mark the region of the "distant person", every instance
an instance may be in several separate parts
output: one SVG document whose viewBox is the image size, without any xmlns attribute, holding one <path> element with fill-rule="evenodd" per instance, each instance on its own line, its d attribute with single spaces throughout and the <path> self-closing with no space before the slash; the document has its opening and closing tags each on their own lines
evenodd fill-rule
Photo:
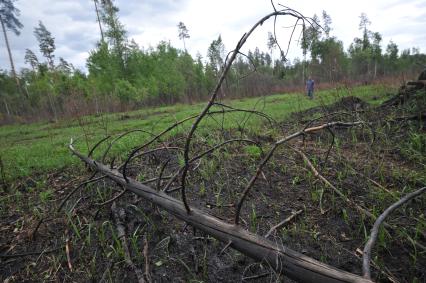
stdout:
<svg viewBox="0 0 426 283">
<path fill-rule="evenodd" d="M 314 91 L 314 84 L 315 84 L 314 80 L 310 77 L 309 77 L 306 83 L 306 88 L 307 94 L 310 99 L 313 99 Z"/>
</svg>

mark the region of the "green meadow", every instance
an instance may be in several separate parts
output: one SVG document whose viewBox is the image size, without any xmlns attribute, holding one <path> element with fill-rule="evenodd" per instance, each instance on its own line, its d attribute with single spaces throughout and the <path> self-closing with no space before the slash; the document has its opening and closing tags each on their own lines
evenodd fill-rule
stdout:
<svg viewBox="0 0 426 283">
<path fill-rule="evenodd" d="M 0 127 L 0 156 L 5 177 L 10 180 L 34 174 L 44 174 L 51 171 L 79 165 L 80 161 L 71 155 L 68 147 L 70 140 L 74 139 L 74 146 L 79 150 L 86 153 L 97 141 L 108 136 L 112 137 L 129 130 L 140 129 L 156 134 L 162 131 L 175 122 L 200 112 L 205 103 L 198 103 L 193 105 L 181 104 L 170 106 L 146 108 L 131 112 L 94 115 L 65 120 L 54 123 L 43 122 L 31 124 L 9 125 Z M 233 107 L 262 111 L 278 121 L 282 121 L 293 112 L 302 111 L 317 106 L 331 104 L 346 96 L 356 96 L 372 104 L 377 104 L 384 100 L 391 90 L 387 87 L 379 85 L 354 87 L 349 89 L 334 89 L 315 92 L 315 99 L 311 100 L 301 93 L 279 94 L 262 97 L 228 100 L 224 99 L 222 102 Z M 235 128 L 239 120 L 248 119 L 247 125 L 252 131 L 264 131 L 261 127 L 266 121 L 258 116 L 239 112 L 235 112 L 226 115 L 223 125 L 225 129 Z M 132 147 L 142 144 L 150 135 L 136 132 L 127 136 L 114 145 L 110 153 L 125 156 Z M 222 127 L 221 114 L 216 119 L 208 118 L 200 124 L 199 132 L 208 132 L 215 128 Z M 168 135 L 174 135 L 187 131 L 194 120 L 190 120 L 172 131 Z M 223 108 L 215 106 L 212 110 L 220 110 Z"/>
</svg>

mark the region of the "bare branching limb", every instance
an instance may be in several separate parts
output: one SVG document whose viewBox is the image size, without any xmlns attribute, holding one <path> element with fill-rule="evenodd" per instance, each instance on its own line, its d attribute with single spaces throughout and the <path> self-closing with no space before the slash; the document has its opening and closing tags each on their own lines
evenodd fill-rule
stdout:
<svg viewBox="0 0 426 283">
<path fill-rule="evenodd" d="M 251 144 L 253 144 L 259 147 L 262 153 L 263 153 L 262 149 L 258 144 L 257 142 L 247 139 L 231 139 L 233 140 L 228 140 L 214 146 L 205 151 L 200 153 L 194 157 L 189 160 L 189 164 L 191 164 L 218 149 L 219 149 L 228 144 L 236 142 L 243 142 Z M 169 188 L 172 184 L 183 171 L 185 167 L 181 167 L 169 180 L 169 181 L 166 185 L 162 190 L 163 191 L 170 192 Z M 179 188 L 181 188 L 180 185 Z"/>
<path fill-rule="evenodd" d="M 260 111 L 253 110 L 247 109 L 236 108 L 222 103 L 216 102 L 215 101 L 214 105 L 220 106 L 224 108 L 239 112 L 243 112 L 257 115 L 265 119 L 269 122 L 272 127 L 276 126 L 278 123 L 275 119 L 268 115 Z"/>
<path fill-rule="evenodd" d="M 332 142 L 331 142 L 327 151 L 326 154 L 324 161 L 324 164 L 326 164 L 330 153 L 334 145 L 335 141 L 335 135 L 333 131 L 329 128 L 327 128 L 328 131 L 332 137 Z"/>
<path fill-rule="evenodd" d="M 233 140 L 228 140 L 216 145 L 192 158 L 189 160 L 189 164 L 191 164 L 196 161 L 218 149 L 230 143 L 237 142 L 243 142 L 251 144 L 253 144 L 259 147 L 262 153 L 263 153 L 263 149 L 259 146 L 257 142 L 247 139 L 231 139 Z M 181 167 L 169 180 L 169 181 L 166 185 L 166 186 L 161 190 L 169 193 L 178 189 L 176 188 L 172 190 L 169 190 L 170 187 L 180 174 L 182 174 L 184 167 Z M 181 186 L 177 187 L 181 189 Z"/>
<path fill-rule="evenodd" d="M 366 244 L 363 251 L 363 276 L 367 279 L 371 279 L 370 265 L 371 255 L 371 251 L 374 245 L 378 235 L 380 227 L 388 215 L 401 206 L 406 203 L 410 200 L 420 195 L 426 191 L 426 187 L 417 190 L 413 192 L 406 195 L 402 198 L 387 208 L 376 220 L 371 230 L 371 233 L 369 239 Z"/>
<path fill-rule="evenodd" d="M 159 176 L 157 182 L 156 186 L 157 190 L 158 191 L 159 191 L 161 186 L 161 182 L 163 178 L 163 174 L 165 169 L 170 161 L 170 159 L 168 159 L 162 166 L 160 170 Z"/>
<path fill-rule="evenodd" d="M 88 156 L 91 157 L 96 148 L 100 146 L 103 142 L 110 138 L 110 136 L 108 136 L 104 138 L 99 141 L 94 145 L 90 151 L 89 150 Z"/>
<path fill-rule="evenodd" d="M 256 275 L 244 277 L 242 277 L 241 281 L 243 282 L 251 280 L 253 280 L 269 276 L 270 275 L 272 274 L 269 272 L 266 272 Z"/>
<path fill-rule="evenodd" d="M 279 144 L 274 144 L 273 148 L 269 151 L 267 155 L 263 158 L 261 162 L 258 166 L 255 173 L 252 177 L 247 185 L 244 190 L 236 206 L 234 222 L 235 226 L 239 224 L 240 216 L 240 212 L 243 204 L 250 190 L 251 189 L 261 173 L 264 167 L 273 155 L 276 149 L 278 148 Z"/>
<path fill-rule="evenodd" d="M 250 190 L 258 178 L 263 168 L 268 162 L 273 155 L 276 149 L 287 142 L 300 136 L 304 136 L 305 134 L 319 131 L 325 129 L 336 127 L 341 127 L 346 128 L 356 126 L 362 124 L 362 122 L 355 122 L 351 123 L 347 122 L 329 122 L 331 123 L 326 123 L 315 127 L 307 128 L 286 137 L 282 139 L 277 141 L 270 150 L 260 163 L 257 168 L 255 174 L 254 174 L 245 188 L 236 206 L 234 223 L 237 225 L 239 224 L 240 212 L 243 204 Z"/>
<path fill-rule="evenodd" d="M 139 151 L 145 148 L 156 141 L 167 133 L 169 132 L 178 126 L 188 121 L 197 117 L 197 115 L 193 115 L 185 118 L 179 121 L 178 121 L 161 132 L 155 136 L 150 140 L 142 145 L 134 149 L 129 155 L 124 164 L 120 166 L 123 170 L 123 174 L 124 178 L 126 181 L 128 180 L 126 172 L 127 166 L 128 164 Z"/>
<path fill-rule="evenodd" d="M 274 0 L 271 0 L 271 4 L 273 8 L 274 12 L 277 12 L 277 10 L 273 1 Z"/>
<path fill-rule="evenodd" d="M 200 159 L 206 155 L 211 153 L 216 150 L 228 144 L 237 142 L 240 143 L 246 143 L 256 145 L 263 153 L 262 149 L 258 143 L 252 140 L 248 139 L 230 139 L 232 140 L 227 140 L 221 143 L 216 145 L 201 153 L 192 158 L 189 161 L 190 164 Z"/>
<path fill-rule="evenodd" d="M 293 150 L 299 154 L 303 159 L 306 164 L 312 172 L 314 176 L 322 181 L 326 186 L 330 188 L 346 202 L 361 213 L 364 214 L 373 219 L 375 219 L 375 216 L 371 213 L 357 204 L 351 200 L 345 195 L 329 181 L 323 176 L 321 175 L 306 155 L 301 151 L 299 149 L 293 148 Z"/>
<path fill-rule="evenodd" d="M 231 246 L 232 242 L 232 241 L 229 241 L 219 253 L 220 256 L 222 254 Z"/>
<path fill-rule="evenodd" d="M 253 68 L 254 69 L 250 72 L 240 77 L 238 80 L 241 80 L 249 76 L 249 75 L 257 72 L 257 68 L 253 61 L 249 56 L 244 53 L 240 51 L 237 51 L 238 53 L 239 54 L 246 58 L 249 62 Z M 227 61 L 228 63 L 229 56 L 236 50 L 231 50 L 227 55 L 224 61 L 226 65 Z"/>
<path fill-rule="evenodd" d="M 107 176 L 102 176 L 95 178 L 94 178 L 97 173 L 98 172 L 94 172 L 90 178 L 86 181 L 81 183 L 70 192 L 62 201 L 57 209 L 58 212 L 62 209 L 65 204 L 70 198 L 73 195 L 80 189 L 91 183 L 96 182 L 100 180 L 105 178 Z"/>
<path fill-rule="evenodd" d="M 165 151 L 174 150 L 182 150 L 181 148 L 177 147 L 159 147 L 161 148 L 157 148 L 149 150 L 146 151 L 138 154 L 133 157 L 133 159 L 141 157 L 145 155 L 146 155 L 160 151 L 162 151 L 167 150 Z M 122 168 L 121 167 L 120 165 L 118 169 Z"/>
<path fill-rule="evenodd" d="M 104 206 L 111 203 L 115 201 L 119 198 L 125 194 L 126 190 L 127 189 L 123 188 L 124 189 L 115 196 L 109 200 L 105 201 L 106 202 L 95 204 L 98 206 Z"/>
<path fill-rule="evenodd" d="M 252 28 L 248 32 L 243 35 L 237 44 L 232 54 L 224 67 L 216 85 L 208 102 L 204 108 L 196 119 L 191 128 L 187 136 L 185 146 L 184 156 L 185 166 L 184 166 L 181 178 L 181 194 L 182 200 L 187 211 L 187 213 L 190 213 L 190 209 L 187 202 L 185 190 L 186 188 L 186 179 L 190 164 L 189 161 L 190 159 L 189 154 L 192 138 L 200 123 L 207 114 L 209 110 L 214 104 L 222 84 L 226 77 L 237 55 L 239 54 L 240 50 L 247 40 L 255 30 L 271 17 L 282 16 L 290 16 L 294 17 L 298 20 L 302 20 L 304 23 L 305 17 L 299 13 L 289 8 L 284 9 L 279 11 L 275 11 L 267 15 L 254 24 Z"/>
<path fill-rule="evenodd" d="M 176 122 L 158 134 L 154 136 L 148 141 L 142 145 L 136 148 L 131 152 L 126 160 L 123 164 L 118 167 L 122 168 L 122 171 L 125 179 L 128 180 L 127 175 L 127 167 L 130 161 L 134 159 L 138 152 L 152 144 L 157 141 L 162 137 L 174 129 L 183 124 L 198 117 L 198 114 L 197 114 L 185 118 L 181 120 Z M 206 114 L 211 115 L 229 113 L 241 111 L 236 109 L 235 110 L 231 109 L 230 110 L 214 111 L 210 111 Z M 107 150 L 103 158 L 104 160 L 106 153 L 107 155 Z"/>
<path fill-rule="evenodd" d="M 107 148 L 104 152 L 101 161 L 103 164 L 105 161 L 105 159 L 112 146 L 118 141 L 124 137 L 128 136 L 129 134 L 137 132 L 146 133 L 152 136 L 154 135 L 154 134 L 148 131 L 143 130 L 139 129 L 134 129 L 136 130 L 131 130 L 123 133 L 118 136 L 112 140 L 109 144 Z"/>
</svg>

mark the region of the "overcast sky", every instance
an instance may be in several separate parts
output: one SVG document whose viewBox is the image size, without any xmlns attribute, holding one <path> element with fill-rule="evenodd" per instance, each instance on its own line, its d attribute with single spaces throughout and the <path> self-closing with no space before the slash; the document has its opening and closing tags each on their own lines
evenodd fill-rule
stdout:
<svg viewBox="0 0 426 283">
<path fill-rule="evenodd" d="M 173 46 L 183 49 L 183 44 L 178 38 L 177 24 L 181 21 L 188 27 L 190 37 L 186 42 L 187 50 L 195 56 L 199 52 L 205 59 L 207 49 L 211 42 L 221 34 L 227 51 L 232 50 L 242 35 L 259 19 L 273 10 L 269 0 L 217 0 L 213 1 L 199 0 L 116 0 L 116 5 L 120 8 L 119 17 L 128 32 L 128 37 L 133 39 L 143 48 L 156 45 L 161 40 L 170 41 Z M 298 0 L 276 1 L 297 10 L 306 16 L 321 15 L 323 9 L 332 17 L 332 35 L 343 41 L 346 50 L 355 36 L 361 35 L 358 29 L 359 17 L 362 12 L 366 13 L 372 23 L 369 30 L 382 33 L 384 48 L 391 39 L 402 49 L 416 47 L 422 52 L 426 52 L 426 0 L 374 0 L 340 1 L 324 0 L 320 1 Z M 86 59 L 100 37 L 92 0 L 19 0 L 15 3 L 21 11 L 20 20 L 25 25 L 19 38 L 10 32 L 8 33 L 14 59 L 18 69 L 24 66 L 25 49 L 29 48 L 38 54 L 38 46 L 32 31 L 40 19 L 55 38 L 56 46 L 56 58 L 62 57 L 84 71 Z M 255 45 L 267 52 L 266 43 L 268 31 L 272 31 L 272 22 L 263 25 L 247 43 L 247 48 L 254 49 Z M 289 29 L 284 28 L 295 22 L 291 17 L 283 17 L 277 23 L 277 36 L 283 46 L 287 45 Z M 0 69 L 10 69 L 3 33 L 0 37 Z M 300 55 L 296 35 L 289 53 L 290 60 Z"/>
</svg>

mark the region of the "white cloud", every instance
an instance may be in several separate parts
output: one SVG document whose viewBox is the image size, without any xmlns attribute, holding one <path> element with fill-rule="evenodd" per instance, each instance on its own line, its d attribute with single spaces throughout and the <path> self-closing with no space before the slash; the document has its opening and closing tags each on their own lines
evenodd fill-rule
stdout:
<svg viewBox="0 0 426 283">
<path fill-rule="evenodd" d="M 190 38 L 185 42 L 189 52 L 194 55 L 199 51 L 204 58 L 211 42 L 221 34 L 227 50 L 231 50 L 236 44 L 241 36 L 259 19 L 273 10 L 269 0 L 218 0 L 214 1 L 188 0 L 149 0 L 145 1 L 129 0 L 117 0 L 116 4 L 120 7 L 120 18 L 128 32 L 129 38 L 134 38 L 141 47 L 155 46 L 161 40 L 170 41 L 172 45 L 182 49 L 182 45 L 177 36 L 177 23 L 182 20 L 189 29 Z M 311 16 L 315 13 L 320 15 L 323 9 L 330 15 L 333 21 L 332 35 L 343 41 L 346 49 L 355 36 L 360 36 L 358 26 L 360 13 L 365 11 L 372 23 L 370 29 L 382 33 L 384 48 L 391 39 L 399 45 L 400 50 L 412 47 L 420 47 L 422 52 L 426 52 L 426 39 L 424 32 L 426 3 L 422 0 L 335 1 L 331 0 L 316 1 L 300 0 L 287 0 L 285 4 L 301 12 L 306 16 Z M 17 37 L 9 33 L 14 58 L 18 68 L 23 67 L 25 49 L 39 50 L 32 31 L 40 19 L 56 39 L 56 58 L 62 57 L 80 68 L 84 68 L 88 52 L 95 47 L 96 41 L 100 38 L 94 10 L 93 1 L 81 0 L 70 1 L 66 0 L 20 0 L 16 2 L 21 11 L 20 18 L 24 25 L 21 36 Z M 247 48 L 253 49 L 257 46 L 266 51 L 267 32 L 272 30 L 272 20 L 262 26 L 247 43 Z M 294 19 L 282 18 L 277 22 L 277 32 L 284 48 L 289 36 L 290 30 L 281 28 L 293 23 Z M 0 36 L 0 69 L 10 69 L 3 38 Z M 293 42 L 293 47 L 289 54 L 290 57 L 301 56 L 296 43 L 297 35 Z"/>
</svg>

